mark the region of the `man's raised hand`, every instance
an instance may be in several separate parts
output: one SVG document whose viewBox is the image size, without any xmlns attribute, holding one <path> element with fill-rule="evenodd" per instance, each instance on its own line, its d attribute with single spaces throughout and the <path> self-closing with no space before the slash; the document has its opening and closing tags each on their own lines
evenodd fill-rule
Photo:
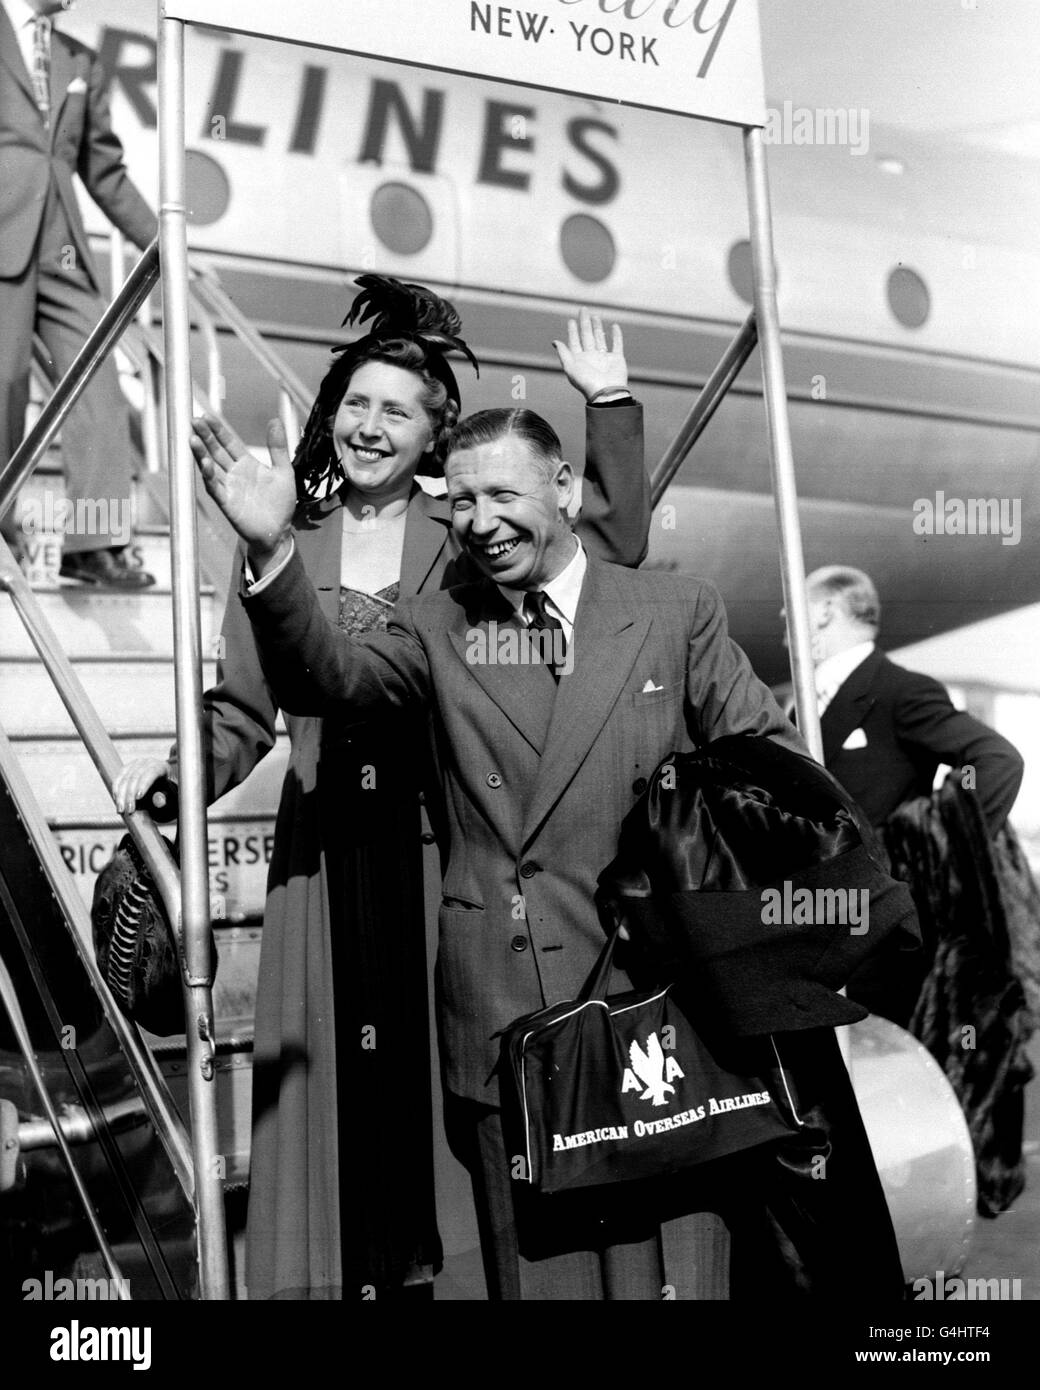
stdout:
<svg viewBox="0 0 1040 1390">
<path fill-rule="evenodd" d="M 620 325 L 614 322 L 609 348 L 601 316 L 582 306 L 578 320 L 568 320 L 568 344 L 555 339 L 553 343 L 567 379 L 589 400 L 595 395 L 605 392 L 627 392 L 628 374 Z"/>
<path fill-rule="evenodd" d="M 288 536 L 296 504 L 296 484 L 283 426 L 275 419 L 268 424 L 268 447 L 271 463 L 262 462 L 248 452 L 240 438 L 224 423 L 212 415 L 205 414 L 194 419 L 190 445 L 208 492 L 247 545 L 254 570 L 259 571 L 273 563 L 285 548 L 282 543 Z"/>
</svg>

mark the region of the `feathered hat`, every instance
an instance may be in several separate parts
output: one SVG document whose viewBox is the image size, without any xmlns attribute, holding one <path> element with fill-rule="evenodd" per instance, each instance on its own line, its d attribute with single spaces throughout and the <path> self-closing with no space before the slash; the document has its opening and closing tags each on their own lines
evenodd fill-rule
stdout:
<svg viewBox="0 0 1040 1390">
<path fill-rule="evenodd" d="M 453 306 L 423 286 L 375 274 L 363 274 L 354 281 L 361 289 L 342 323 L 344 327 L 371 321 L 367 334 L 354 342 L 333 347 L 333 352 L 343 352 L 346 359 L 363 356 L 381 341 L 389 339 L 402 339 L 417 342 L 427 353 L 427 370 L 446 387 L 449 398 L 461 405 L 461 392 L 445 354 L 454 351 L 464 354 L 479 377 L 479 365 L 471 350 L 458 335 L 462 322 Z"/>
<path fill-rule="evenodd" d="M 374 274 L 363 274 L 354 280 L 360 289 L 342 323 L 347 327 L 368 322 L 368 331 L 360 338 L 333 346 L 335 360 L 321 385 L 294 459 L 301 498 L 317 499 L 335 491 L 343 477 L 323 423 L 333 414 L 356 367 L 391 339 L 415 342 L 425 353 L 424 370 L 444 385 L 449 399 L 461 408 L 461 392 L 446 354 L 453 352 L 463 353 L 479 376 L 478 360 L 458 334 L 462 322 L 453 306 L 424 286 Z"/>
</svg>

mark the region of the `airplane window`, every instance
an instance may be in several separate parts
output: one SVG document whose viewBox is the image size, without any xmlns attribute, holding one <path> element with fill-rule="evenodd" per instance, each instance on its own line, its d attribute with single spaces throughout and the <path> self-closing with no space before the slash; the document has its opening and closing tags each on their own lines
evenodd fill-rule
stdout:
<svg viewBox="0 0 1040 1390">
<path fill-rule="evenodd" d="M 727 260 L 727 272 L 731 287 L 741 300 L 749 305 L 754 304 L 754 288 L 752 254 L 750 241 L 745 239 L 736 242 L 731 246 Z M 779 268 L 774 262 L 774 272 L 775 284 L 779 287 L 780 275 Z"/>
<path fill-rule="evenodd" d="M 426 248 L 433 234 L 433 216 L 425 199 L 418 191 L 403 183 L 389 182 L 381 185 L 372 196 L 370 207 L 371 224 L 379 240 L 392 252 L 399 255 L 414 255 Z"/>
<path fill-rule="evenodd" d="M 889 307 L 899 323 L 908 328 L 916 328 L 925 324 L 930 312 L 930 295 L 926 284 L 920 275 L 905 266 L 898 265 L 888 276 L 887 290 Z"/>
<path fill-rule="evenodd" d="M 735 293 L 747 304 L 753 304 L 753 283 L 751 249 L 750 242 L 745 239 L 733 244 L 729 251 L 727 261 L 727 271 L 730 284 Z"/>
<path fill-rule="evenodd" d="M 185 156 L 185 172 L 187 195 L 187 220 L 191 225 L 204 226 L 217 222 L 227 211 L 231 196 L 230 182 L 223 168 L 212 156 L 198 150 L 188 149 Z"/>
<path fill-rule="evenodd" d="M 567 267 L 577 278 L 590 283 L 602 281 L 610 275 L 616 262 L 616 247 L 609 229 L 597 219 L 585 214 L 574 214 L 566 219 L 560 230 L 560 248 L 562 257 Z"/>
</svg>

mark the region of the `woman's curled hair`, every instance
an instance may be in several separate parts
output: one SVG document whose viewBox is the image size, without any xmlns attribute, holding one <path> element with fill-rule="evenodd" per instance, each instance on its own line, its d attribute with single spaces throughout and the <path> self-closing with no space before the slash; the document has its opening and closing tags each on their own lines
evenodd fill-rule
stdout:
<svg viewBox="0 0 1040 1390">
<path fill-rule="evenodd" d="M 322 381 L 294 457 L 298 498 L 302 504 L 323 499 L 342 485 L 343 473 L 333 446 L 333 429 L 336 416 L 354 373 L 368 362 L 383 362 L 414 374 L 422 383 L 420 402 L 433 426 L 434 449 L 422 456 L 416 471 L 427 476 L 442 476 L 446 444 L 460 416 L 460 392 L 445 353 L 460 350 L 477 368 L 476 359 L 457 334 L 461 322 L 453 306 L 424 287 L 374 275 L 362 275 L 355 282 L 363 288 L 343 323 L 372 318 L 371 331 L 359 340 L 333 349 L 336 357 Z"/>
</svg>

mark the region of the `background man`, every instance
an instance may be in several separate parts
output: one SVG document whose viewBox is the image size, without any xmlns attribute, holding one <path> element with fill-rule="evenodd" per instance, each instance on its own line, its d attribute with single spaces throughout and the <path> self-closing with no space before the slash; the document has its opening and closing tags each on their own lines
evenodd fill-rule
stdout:
<svg viewBox="0 0 1040 1390">
<path fill-rule="evenodd" d="M 975 787 L 992 836 L 1003 826 L 1017 795 L 1023 772 L 1022 758 L 1007 740 L 967 713 L 956 710 L 943 686 L 931 677 L 906 670 L 889 660 L 876 645 L 880 621 L 880 603 L 873 581 L 859 569 L 834 565 L 815 570 L 807 579 L 813 658 L 826 766 L 865 811 L 873 826 L 881 826 L 899 805 L 918 797 L 929 797 L 939 764 L 965 770 L 965 785 Z M 849 985 L 847 993 L 872 1010 L 906 1026 L 929 962 L 925 955 L 881 951 Z"/>
<path fill-rule="evenodd" d="M 197 421 L 193 448 L 208 489 L 247 543 L 255 583 L 245 601 L 277 699 L 287 712 L 358 717 L 387 705 L 431 705 L 450 827 L 443 882 L 438 967 L 446 1086 L 465 1119 L 492 1297 L 515 1299 L 661 1298 L 662 1283 L 674 1286 L 677 1298 L 696 1298 L 695 1228 L 688 1203 L 667 1214 L 622 1200 L 577 1205 L 539 1197 L 517 1182 L 503 1136 L 496 1077 L 497 1032 L 523 1014 L 577 994 L 604 942 L 594 900 L 597 877 L 616 852 L 620 824 L 664 756 L 736 732 L 765 735 L 804 753 L 801 741 L 728 633 L 721 601 L 712 587 L 688 578 L 620 569 L 587 556 L 564 517 L 574 481 L 552 428 L 529 411 L 499 410 L 472 415 L 458 427 L 445 468 L 453 527 L 484 579 L 397 606 L 386 633 L 352 641 L 326 621 L 287 534 L 297 492 L 278 426 L 271 432 L 273 467 L 261 465 L 217 420 Z M 551 627 L 567 643 L 564 666 L 469 659 L 476 645 L 499 650 L 491 634 L 506 628 Z M 902 1282 L 891 1232 L 875 1220 L 874 1233 L 846 1230 L 864 1282 L 883 1296 Z"/>
<path fill-rule="evenodd" d="M 104 309 L 72 180 L 75 172 L 105 215 L 142 250 L 155 236 L 156 218 L 126 173 L 121 145 L 111 126 L 105 75 L 94 52 L 54 28 L 50 16 L 66 7 L 58 0 L 0 0 L 0 431 L 0 466 L 8 460 L 23 435 L 34 330 L 46 346 L 49 372 L 55 381 L 65 372 Z M 82 534 L 79 525 L 64 536 L 61 574 L 84 582 L 135 590 L 154 583 L 152 576 L 128 564 L 131 493 L 131 465 L 127 410 L 112 359 L 106 360 L 62 428 L 62 453 L 69 499 L 108 503 L 104 509 L 82 508 L 83 520 L 108 517 L 109 533 Z"/>
</svg>

